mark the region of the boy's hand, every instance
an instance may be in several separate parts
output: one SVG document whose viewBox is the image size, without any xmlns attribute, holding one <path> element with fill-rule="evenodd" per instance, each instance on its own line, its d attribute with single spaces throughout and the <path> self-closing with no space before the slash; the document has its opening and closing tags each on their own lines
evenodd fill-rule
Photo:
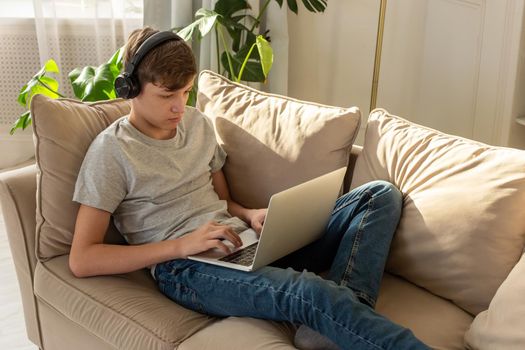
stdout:
<svg viewBox="0 0 525 350">
<path fill-rule="evenodd" d="M 252 209 L 254 210 L 250 210 L 250 213 L 249 218 L 251 227 L 255 230 L 258 235 L 261 233 L 264 222 L 266 217 L 267 211 L 267 209 Z"/>
<path fill-rule="evenodd" d="M 242 241 L 238 234 L 233 231 L 229 226 L 220 224 L 212 221 L 199 227 L 198 229 L 177 239 L 180 243 L 181 255 L 185 258 L 188 256 L 197 254 L 211 249 L 216 248 L 228 254 L 231 252 L 227 245 L 222 242 L 222 240 L 228 240 L 236 247 L 242 246 Z"/>
</svg>

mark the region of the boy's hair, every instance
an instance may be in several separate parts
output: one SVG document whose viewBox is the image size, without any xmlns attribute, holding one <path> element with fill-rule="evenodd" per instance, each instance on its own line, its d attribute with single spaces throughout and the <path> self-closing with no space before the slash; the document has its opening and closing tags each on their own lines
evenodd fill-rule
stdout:
<svg viewBox="0 0 525 350">
<path fill-rule="evenodd" d="M 195 77 L 197 70 L 194 56 L 190 47 L 182 40 L 169 40 L 155 47 L 148 52 L 141 61 L 134 73 L 141 87 L 150 82 L 164 87 L 170 90 L 177 90 L 185 86 Z M 123 61 L 124 67 L 130 62 L 140 46 L 146 39 L 159 31 L 149 27 L 145 27 L 142 29 L 136 29 L 130 34 L 124 50 Z"/>
</svg>

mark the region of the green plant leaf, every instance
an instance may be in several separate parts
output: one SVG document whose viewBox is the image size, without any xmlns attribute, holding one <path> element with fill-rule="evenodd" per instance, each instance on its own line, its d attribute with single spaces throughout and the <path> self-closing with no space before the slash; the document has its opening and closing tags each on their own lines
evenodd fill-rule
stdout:
<svg viewBox="0 0 525 350">
<path fill-rule="evenodd" d="M 44 66 L 44 70 L 48 72 L 57 73 L 59 73 L 59 71 L 58 67 L 56 63 L 53 59 L 49 59 L 45 64 Z"/>
<path fill-rule="evenodd" d="M 116 96 L 114 89 L 114 80 L 120 71 L 115 64 L 109 63 L 105 63 L 98 67 L 88 66 L 81 69 L 78 68 L 70 72 L 69 76 L 74 92 L 75 96 L 83 101 L 95 101 L 111 99 L 115 98 Z"/>
<path fill-rule="evenodd" d="M 276 1 L 278 4 L 280 8 L 282 8 L 283 2 L 283 0 L 276 0 Z"/>
<path fill-rule="evenodd" d="M 316 10 L 308 0 L 303 0 L 303 3 L 307 10 L 311 12 L 316 12 Z"/>
<path fill-rule="evenodd" d="M 267 78 L 273 64 L 273 50 L 268 42 L 262 35 L 258 35 L 256 39 L 256 43 L 258 51 L 260 57 L 260 61 L 263 73 L 266 79 Z"/>
<path fill-rule="evenodd" d="M 215 24 L 219 15 L 214 11 L 201 8 L 195 14 L 196 20 L 181 30 L 177 33 L 182 39 L 186 41 L 190 41 L 194 34 L 197 29 L 199 30 L 199 39 L 208 34 Z"/>
<path fill-rule="evenodd" d="M 242 77 L 242 81 L 259 82 L 265 82 L 265 77 L 260 63 L 258 60 L 250 59 L 246 64 L 243 73 Z M 232 65 L 235 72 L 239 72 L 240 69 L 244 61 L 244 57 L 242 59 L 237 56 L 232 56 Z M 228 67 L 228 63 L 226 55 L 226 52 L 223 52 L 221 56 L 221 62 L 224 67 Z M 235 81 L 236 77 L 232 77 L 228 69 L 226 69 L 229 78 Z"/>
<path fill-rule="evenodd" d="M 251 32 L 248 28 L 241 24 L 234 23 L 231 25 L 225 25 L 232 40 L 232 44 L 231 47 L 234 52 L 241 51 L 243 47 L 247 47 L 249 49 L 255 41 L 256 35 Z M 244 40 L 244 42 L 241 41 Z"/>
<path fill-rule="evenodd" d="M 58 82 L 53 78 L 46 76 L 46 73 L 59 73 L 58 67 L 54 60 L 50 59 L 44 65 L 21 89 L 18 96 L 18 103 L 26 108 L 29 108 L 31 98 L 37 93 L 42 93 L 52 98 L 56 98 L 62 95 L 58 91 Z M 47 91 L 46 87 L 51 89 Z M 39 88 L 43 86 L 43 89 Z"/>
<path fill-rule="evenodd" d="M 251 9 L 250 4 L 245 0 L 218 0 L 214 7 L 214 11 L 220 15 L 225 18 L 231 18 L 236 12 L 244 10 Z"/>
<path fill-rule="evenodd" d="M 296 0 L 287 0 L 287 4 L 289 9 L 296 14 L 298 14 L 298 8 Z"/>
<path fill-rule="evenodd" d="M 302 0 L 306 8 L 311 12 L 324 12 L 327 6 L 327 1 L 325 0 Z"/>
<path fill-rule="evenodd" d="M 122 47 L 118 49 L 108 61 L 107 63 L 113 64 L 121 71 L 123 67 L 123 63 L 122 63 L 124 51 L 124 47 Z"/>
<path fill-rule="evenodd" d="M 58 90 L 59 83 L 54 79 L 50 77 L 46 76 L 42 76 L 39 80 L 40 83 L 50 88 L 55 91 L 59 91 Z M 57 97 L 59 96 L 55 93 L 49 92 L 50 94 L 47 96 L 56 95 Z"/>
<path fill-rule="evenodd" d="M 324 12 L 327 6 L 327 1 L 325 0 L 302 0 L 303 4 L 308 11 L 316 13 L 319 12 Z M 289 9 L 296 14 L 298 14 L 298 8 L 297 1 L 295 0 L 287 0 L 287 4 Z M 283 2 L 282 1 L 277 0 L 279 4 Z"/>
<path fill-rule="evenodd" d="M 30 111 L 26 111 L 18 117 L 18 119 L 13 123 L 11 128 L 10 131 L 10 135 L 13 135 L 16 129 L 23 129 L 27 128 L 27 126 L 31 124 L 31 116 Z"/>
<path fill-rule="evenodd" d="M 189 97 L 187 101 L 186 105 L 190 106 L 195 107 L 197 98 L 197 89 L 196 84 L 194 84 L 189 94 Z"/>
</svg>

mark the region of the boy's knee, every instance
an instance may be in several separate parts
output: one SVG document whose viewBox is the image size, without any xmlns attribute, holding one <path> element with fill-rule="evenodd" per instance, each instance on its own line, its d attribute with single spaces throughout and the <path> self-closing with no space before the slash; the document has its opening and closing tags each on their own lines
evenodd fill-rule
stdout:
<svg viewBox="0 0 525 350">
<path fill-rule="evenodd" d="M 373 193 L 374 196 L 380 197 L 391 202 L 395 206 L 400 208 L 402 205 L 403 198 L 402 194 L 398 188 L 393 184 L 387 181 L 381 180 L 374 180 L 369 183 L 369 188 Z"/>
</svg>

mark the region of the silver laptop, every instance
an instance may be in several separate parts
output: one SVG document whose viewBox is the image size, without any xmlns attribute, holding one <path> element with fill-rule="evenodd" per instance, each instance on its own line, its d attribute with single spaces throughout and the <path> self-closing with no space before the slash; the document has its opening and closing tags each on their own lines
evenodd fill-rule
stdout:
<svg viewBox="0 0 525 350">
<path fill-rule="evenodd" d="M 246 271 L 251 271 L 267 265 L 288 254 L 303 247 L 319 238 L 323 235 L 341 188 L 346 169 L 344 167 L 293 187 L 273 195 L 270 200 L 264 224 L 259 239 L 253 229 L 249 229 L 239 234 L 244 244 L 228 255 L 217 248 L 189 257 L 189 259 Z M 231 249 L 235 249 L 231 242 L 224 239 L 224 243 Z"/>
</svg>

